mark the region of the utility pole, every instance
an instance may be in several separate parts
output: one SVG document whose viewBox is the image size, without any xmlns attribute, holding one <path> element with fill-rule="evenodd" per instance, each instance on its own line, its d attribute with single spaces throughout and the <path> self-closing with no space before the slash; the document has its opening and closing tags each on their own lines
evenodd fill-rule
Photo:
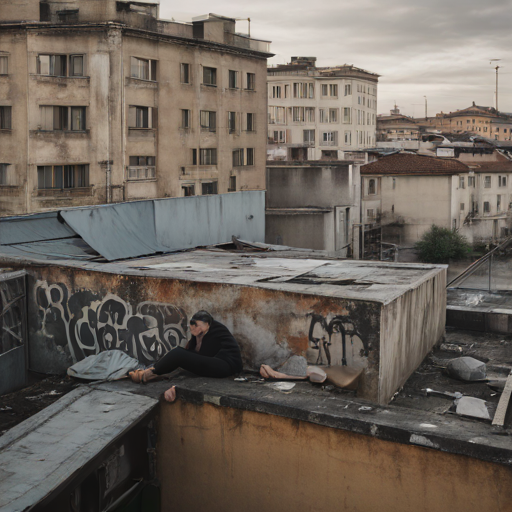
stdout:
<svg viewBox="0 0 512 512">
<path fill-rule="evenodd" d="M 427 98 L 428 97 L 424 96 L 425 100 L 425 120 L 426 122 L 428 118 L 427 103 Z"/>
<path fill-rule="evenodd" d="M 495 99 L 495 105 L 496 111 L 498 114 L 498 71 L 500 67 L 497 63 L 496 66 L 494 68 L 496 71 L 496 80 Z M 501 60 L 502 59 L 491 59 L 490 62 L 491 65 L 493 62 L 497 62 Z"/>
</svg>

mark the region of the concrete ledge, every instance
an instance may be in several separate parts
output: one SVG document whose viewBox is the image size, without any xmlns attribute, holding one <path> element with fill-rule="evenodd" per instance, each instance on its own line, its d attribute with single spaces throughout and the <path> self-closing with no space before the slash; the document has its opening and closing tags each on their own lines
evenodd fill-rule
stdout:
<svg viewBox="0 0 512 512">
<path fill-rule="evenodd" d="M 195 404 L 200 406 L 207 403 L 219 406 L 274 415 L 356 433 L 402 444 L 415 445 L 504 465 L 512 466 L 512 446 L 506 432 L 499 436 L 488 423 L 395 406 L 381 406 L 355 398 L 353 393 L 336 390 L 332 392 L 324 391 L 322 387 L 305 382 L 297 382 L 290 394 L 283 394 L 260 383 L 250 382 L 236 382 L 231 379 L 210 379 L 192 376 L 183 372 L 172 379 L 141 386 L 128 382 L 117 382 L 98 385 L 99 389 L 115 391 L 123 390 L 156 398 L 172 385 L 176 385 L 178 400 Z"/>
</svg>

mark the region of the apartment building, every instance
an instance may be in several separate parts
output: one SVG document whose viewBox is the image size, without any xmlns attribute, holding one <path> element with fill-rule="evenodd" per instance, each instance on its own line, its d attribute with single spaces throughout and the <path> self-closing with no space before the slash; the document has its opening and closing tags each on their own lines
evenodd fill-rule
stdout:
<svg viewBox="0 0 512 512">
<path fill-rule="evenodd" d="M 268 159 L 309 160 L 333 160 L 344 159 L 347 153 L 375 146 L 376 137 L 377 89 L 379 75 L 348 65 L 332 67 L 316 67 L 316 57 L 291 57 L 291 63 L 268 68 L 267 78 L 268 84 Z"/>
<path fill-rule="evenodd" d="M 508 141 L 512 140 L 512 115 L 505 113 L 496 111 L 494 107 L 478 106 L 473 102 L 471 106 L 467 108 L 448 113 L 439 113 L 434 117 L 429 118 L 425 120 L 421 119 L 415 120 L 427 129 L 432 128 L 444 133 L 461 133 L 465 132 L 489 139 L 500 141 Z"/>
<path fill-rule="evenodd" d="M 499 152 L 482 153 L 469 150 L 457 159 L 434 157 L 403 152 L 385 156 L 374 162 L 361 167 L 361 194 L 362 222 L 367 230 L 375 226 L 382 227 L 382 241 L 399 244 L 414 244 L 433 224 L 458 231 L 466 237 L 470 243 L 496 241 L 509 236 L 512 226 L 512 195 L 511 191 L 512 161 L 505 155 Z"/>
<path fill-rule="evenodd" d="M 270 43 L 235 33 L 235 19 L 212 15 L 195 18 L 191 24 L 160 20 L 158 0 L 126 1 L 105 0 L 8 2 L 0 0 L 0 216 L 78 205 L 107 203 L 139 199 L 211 194 L 265 188 L 266 132 L 266 72 Z"/>
</svg>

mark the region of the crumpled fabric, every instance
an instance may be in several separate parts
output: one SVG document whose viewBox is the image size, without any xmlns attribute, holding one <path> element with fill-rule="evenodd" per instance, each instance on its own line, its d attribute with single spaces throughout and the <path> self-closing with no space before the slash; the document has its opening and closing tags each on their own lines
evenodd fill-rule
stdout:
<svg viewBox="0 0 512 512">
<path fill-rule="evenodd" d="M 113 381 L 122 378 L 129 372 L 141 367 L 142 365 L 135 359 L 131 357 L 124 352 L 119 350 L 108 350 L 95 355 L 89 356 L 68 368 L 67 373 L 69 376 L 87 380 L 98 380 Z"/>
</svg>

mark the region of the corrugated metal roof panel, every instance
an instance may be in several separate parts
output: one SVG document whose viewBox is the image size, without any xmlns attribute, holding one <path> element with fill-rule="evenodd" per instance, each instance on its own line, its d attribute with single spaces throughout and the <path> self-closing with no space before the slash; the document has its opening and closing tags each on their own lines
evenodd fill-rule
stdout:
<svg viewBox="0 0 512 512">
<path fill-rule="evenodd" d="M 34 242 L 12 245 L 4 245 L 1 249 L 2 254 L 12 256 L 27 258 L 45 259 L 50 260 L 65 259 L 92 260 L 101 257 L 85 242 L 79 238 L 68 238 L 58 240 Z"/>
<path fill-rule="evenodd" d="M 0 220 L 0 245 L 34 242 L 45 240 L 59 239 L 77 236 L 75 232 L 65 224 L 59 221 L 58 216 L 58 212 L 50 212 L 41 214 L 18 217 L 13 217 Z"/>
<path fill-rule="evenodd" d="M 62 210 L 61 215 L 65 220 L 88 244 L 109 261 L 142 256 L 169 250 L 158 243 L 155 230 L 154 209 L 153 201 L 138 201 L 128 203 Z"/>
</svg>

